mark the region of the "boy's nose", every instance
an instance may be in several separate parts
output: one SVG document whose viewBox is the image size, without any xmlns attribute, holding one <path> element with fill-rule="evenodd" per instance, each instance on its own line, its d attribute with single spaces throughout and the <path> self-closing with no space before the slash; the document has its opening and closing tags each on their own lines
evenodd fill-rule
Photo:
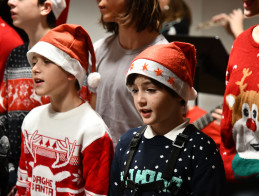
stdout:
<svg viewBox="0 0 259 196">
<path fill-rule="evenodd" d="M 37 66 L 37 62 L 32 68 L 32 73 L 34 73 L 34 74 L 39 72 L 39 67 Z"/>
<path fill-rule="evenodd" d="M 16 0 L 8 0 L 8 6 L 11 7 L 15 6 L 16 4 Z"/>
<path fill-rule="evenodd" d="M 139 105 L 142 106 L 146 104 L 146 99 L 144 95 L 142 94 L 144 93 L 138 93 L 136 100 Z"/>
</svg>

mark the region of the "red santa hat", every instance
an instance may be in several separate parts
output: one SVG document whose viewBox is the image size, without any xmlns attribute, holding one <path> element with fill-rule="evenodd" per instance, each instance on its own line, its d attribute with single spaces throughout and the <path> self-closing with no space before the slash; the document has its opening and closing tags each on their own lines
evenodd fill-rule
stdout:
<svg viewBox="0 0 259 196">
<path fill-rule="evenodd" d="M 67 7 L 66 0 L 50 0 L 52 3 L 52 11 L 56 19 L 57 20 L 65 8 Z"/>
<path fill-rule="evenodd" d="M 89 35 L 82 26 L 70 24 L 65 24 L 58 26 L 51 30 L 44 36 L 40 39 L 38 43 L 33 46 L 27 53 L 27 57 L 30 64 L 32 65 L 32 61 L 34 53 L 36 53 L 48 59 L 68 72 L 75 76 L 81 87 L 88 71 L 89 63 L 89 52 L 91 56 L 92 69 L 92 73 L 88 77 L 88 84 L 91 88 L 95 88 L 98 86 L 100 79 L 100 75 L 96 72 L 96 59 L 94 51 L 92 42 Z"/>
<path fill-rule="evenodd" d="M 162 44 L 156 45 L 149 47 L 142 52 L 133 60 L 130 68 L 127 73 L 126 78 L 126 82 L 130 74 L 140 74 L 151 78 L 156 80 L 172 89 L 181 97 L 186 101 L 193 100 L 197 97 L 197 93 L 193 87 L 193 83 L 196 65 L 196 52 L 195 48 L 192 44 L 180 42 L 172 42 L 167 44 Z"/>
<path fill-rule="evenodd" d="M 67 20 L 69 8 L 70 2 L 70 0 L 65 0 L 66 4 L 66 5 L 65 9 L 61 12 L 59 16 L 56 20 L 56 26 L 63 24 L 65 24 Z"/>
</svg>

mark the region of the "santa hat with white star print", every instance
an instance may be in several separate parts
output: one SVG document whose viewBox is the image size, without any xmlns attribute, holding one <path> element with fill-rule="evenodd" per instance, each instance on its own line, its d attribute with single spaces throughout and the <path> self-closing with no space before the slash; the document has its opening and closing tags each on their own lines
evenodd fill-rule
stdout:
<svg viewBox="0 0 259 196">
<path fill-rule="evenodd" d="M 181 97 L 186 101 L 193 100 L 197 97 L 197 93 L 193 87 L 193 83 L 196 65 L 196 52 L 195 48 L 192 44 L 181 42 L 173 42 L 166 44 L 162 44 L 151 46 L 146 49 L 142 52 L 133 60 L 130 68 L 127 73 L 126 78 L 126 84 L 128 79 L 129 75 L 134 74 L 140 74 L 146 76 L 155 80 L 163 84 L 172 89 Z"/>
<path fill-rule="evenodd" d="M 81 87 L 88 71 L 89 63 L 89 55 L 91 55 L 92 70 L 88 77 L 88 83 L 89 87 L 94 88 L 98 86 L 100 79 L 100 74 L 96 72 L 96 59 L 94 51 L 92 42 L 88 33 L 84 29 L 84 28 L 78 25 L 68 24 L 63 24 L 49 31 L 46 35 L 41 38 L 39 42 L 32 47 L 27 53 L 27 57 L 31 66 L 34 53 L 36 53 L 46 58 L 59 66 L 69 73 L 75 76 Z"/>
</svg>

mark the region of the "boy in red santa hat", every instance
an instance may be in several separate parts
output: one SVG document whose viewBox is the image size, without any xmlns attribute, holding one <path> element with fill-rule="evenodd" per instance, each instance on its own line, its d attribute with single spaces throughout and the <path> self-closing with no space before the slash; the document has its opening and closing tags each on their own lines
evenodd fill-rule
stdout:
<svg viewBox="0 0 259 196">
<path fill-rule="evenodd" d="M 10 149 L 8 152 L 8 158 L 9 174 L 8 183 L 7 192 L 14 192 L 14 187 L 16 183 L 18 164 L 19 166 L 21 139 L 21 126 L 24 118 L 30 110 L 38 106 L 49 102 L 49 98 L 37 96 L 33 88 L 32 73 L 31 68 L 26 56 L 27 51 L 41 39 L 46 33 L 57 25 L 65 22 L 67 17 L 68 11 L 69 0 L 28 0 L 24 1 L 16 0 L 9 0 L 8 4 L 10 8 L 11 15 L 14 26 L 24 30 L 28 38 L 28 42 L 12 50 L 6 63 L 4 74 L 4 79 L 1 83 L 0 90 L 0 101 L 1 99 L 0 108 L 0 129 L 5 132 L 10 142 Z M 87 89 L 83 87 L 81 93 Z"/>
<path fill-rule="evenodd" d="M 40 96 L 50 96 L 50 103 L 42 106 L 37 107 L 30 111 L 23 121 L 22 130 L 22 135 L 21 156 L 18 173 L 17 188 L 18 195 L 37 195 L 41 194 L 62 195 L 108 195 L 110 165 L 113 154 L 113 144 L 107 127 L 98 114 L 78 94 L 88 70 L 89 56 L 91 56 L 92 68 L 92 72 L 95 72 L 95 56 L 91 39 L 88 34 L 81 26 L 64 24 L 57 27 L 48 32 L 36 45 L 29 50 L 27 54 L 28 60 L 32 68 L 32 75 L 36 94 Z"/>
<path fill-rule="evenodd" d="M 143 195 L 194 195 L 198 196 L 203 195 L 222 195 L 225 184 L 225 176 L 223 163 L 215 143 L 211 138 L 206 135 L 189 123 L 189 119 L 183 118 L 186 105 L 189 100 L 195 99 L 197 94 L 193 87 L 193 82 L 196 64 L 196 52 L 194 46 L 188 43 L 176 42 L 152 46 L 148 48 L 138 55 L 133 61 L 126 77 L 126 83 L 133 96 L 135 106 L 146 126 L 131 129 L 122 136 L 116 148 L 111 170 L 110 195 L 116 195 L 120 192 L 126 195 L 142 194 Z"/>
</svg>

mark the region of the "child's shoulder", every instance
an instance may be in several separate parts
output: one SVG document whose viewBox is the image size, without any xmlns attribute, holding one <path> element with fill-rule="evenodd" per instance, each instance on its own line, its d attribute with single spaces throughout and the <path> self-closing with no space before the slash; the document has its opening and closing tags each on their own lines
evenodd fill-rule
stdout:
<svg viewBox="0 0 259 196">
<path fill-rule="evenodd" d="M 136 133 L 142 132 L 140 131 L 146 126 L 140 126 L 136 128 L 133 128 L 129 130 L 126 132 L 121 136 L 119 141 L 120 145 L 127 145 L 131 142 L 132 138 L 136 135 Z"/>
<path fill-rule="evenodd" d="M 92 108 L 88 102 L 85 102 L 81 107 L 77 113 L 79 112 L 81 114 L 79 115 L 83 117 L 83 119 L 82 120 L 90 124 L 94 124 L 99 123 L 104 123 L 104 122 L 100 115 L 93 109 Z"/>
<path fill-rule="evenodd" d="M 48 109 L 48 108 L 50 104 L 50 103 L 47 104 L 38 106 L 34 108 L 25 116 L 24 121 L 29 122 L 41 119 L 42 117 L 43 112 L 45 114 Z"/>
<path fill-rule="evenodd" d="M 201 157 L 205 156 L 210 156 L 210 157 L 215 155 L 220 153 L 219 152 L 216 144 L 212 138 L 201 131 L 195 128 L 194 130 L 193 128 L 191 135 L 190 135 L 187 143 L 186 144 L 186 151 L 187 149 L 193 154 L 197 154 Z"/>
<path fill-rule="evenodd" d="M 204 133 L 200 130 L 195 127 L 194 128 L 190 136 L 190 141 L 193 141 L 194 143 L 198 143 L 211 144 L 209 143 L 215 144 L 214 140 L 211 137 Z"/>
<path fill-rule="evenodd" d="M 93 110 L 91 106 L 87 103 L 87 102 L 83 104 L 76 113 L 79 115 L 78 119 L 78 123 L 81 123 L 88 127 L 87 128 L 88 132 L 98 133 L 98 129 L 103 135 L 103 132 L 107 132 L 109 133 L 108 127 L 107 126 L 99 114 L 94 110 Z"/>
<path fill-rule="evenodd" d="M 42 105 L 41 105 L 34 108 L 27 114 L 30 115 L 34 115 L 39 114 L 39 113 L 44 111 L 47 110 L 47 109 L 50 105 L 50 103 Z"/>
<path fill-rule="evenodd" d="M 95 50 L 100 48 L 100 47 L 102 48 L 106 45 L 110 45 L 108 44 L 116 38 L 116 36 L 114 35 L 111 35 L 107 36 L 96 41 L 93 45 Z"/>
</svg>

